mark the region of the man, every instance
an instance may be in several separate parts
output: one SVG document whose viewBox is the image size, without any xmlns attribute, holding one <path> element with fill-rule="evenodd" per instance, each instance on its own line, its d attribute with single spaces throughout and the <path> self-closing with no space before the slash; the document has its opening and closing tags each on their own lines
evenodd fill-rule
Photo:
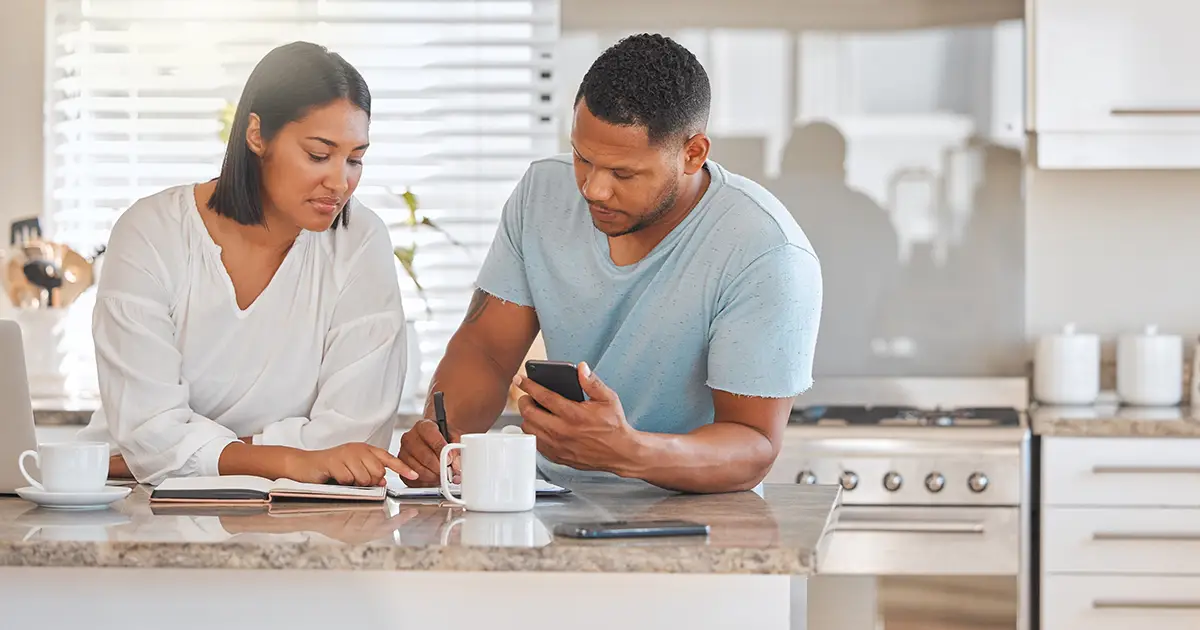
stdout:
<svg viewBox="0 0 1200 630">
<path fill-rule="evenodd" d="M 502 222 L 478 279 L 478 289 L 433 378 L 432 390 L 443 392 L 451 437 L 488 430 L 503 409 L 510 381 L 527 394 L 519 402 L 523 430 L 537 437 L 540 473 L 552 482 L 567 483 L 576 478 L 615 475 L 685 492 L 720 492 L 751 489 L 761 482 L 777 456 L 794 397 L 809 387 L 822 295 L 820 265 L 807 239 L 785 208 L 762 187 L 707 160 L 711 141 L 705 135 L 711 92 L 705 71 L 692 54 L 665 36 L 641 35 L 626 38 L 603 53 L 586 73 L 576 97 L 571 138 L 574 155 L 533 162 L 504 207 Z M 549 359 L 575 362 L 587 402 L 571 402 L 515 374 L 540 329 Z M 411 485 L 434 485 L 438 478 L 437 455 L 444 442 L 435 424 L 425 419 L 402 437 L 399 457 L 421 474 Z"/>
</svg>

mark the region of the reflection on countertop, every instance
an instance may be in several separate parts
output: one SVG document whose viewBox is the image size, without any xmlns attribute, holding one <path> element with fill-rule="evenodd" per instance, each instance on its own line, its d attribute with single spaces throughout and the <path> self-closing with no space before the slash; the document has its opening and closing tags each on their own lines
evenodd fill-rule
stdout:
<svg viewBox="0 0 1200 630">
<path fill-rule="evenodd" d="M 1071 407 L 1035 406 L 1029 412 L 1033 434 L 1054 437 L 1200 437 L 1200 409 L 1190 406 L 1154 407 L 1135 407 L 1107 404 L 1093 406 Z"/>
<path fill-rule="evenodd" d="M 150 505 L 147 487 L 137 487 L 131 495 L 105 511 L 68 513 L 42 508 L 16 498 L 0 498 L 0 566 L 285 569 L 622 572 L 757 574 L 810 574 L 816 565 L 816 553 L 841 494 L 837 486 L 766 485 L 762 494 L 746 492 L 711 495 L 685 495 L 661 490 L 638 481 L 576 483 L 570 496 L 540 499 L 532 512 L 509 514 L 470 513 L 432 501 L 356 505 L 302 502 L 240 507 Z M 688 519 L 710 524 L 710 537 L 584 541 L 552 536 L 556 523 L 612 519 Z"/>
</svg>

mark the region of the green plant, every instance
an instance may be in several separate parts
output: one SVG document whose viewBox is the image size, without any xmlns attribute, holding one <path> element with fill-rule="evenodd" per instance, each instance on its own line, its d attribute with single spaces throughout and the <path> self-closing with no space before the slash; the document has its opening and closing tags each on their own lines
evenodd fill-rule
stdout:
<svg viewBox="0 0 1200 630">
<path fill-rule="evenodd" d="M 219 120 L 221 124 L 221 129 L 219 133 L 222 143 L 227 144 L 230 136 L 234 118 L 236 111 L 236 104 L 227 100 L 225 105 L 221 110 L 219 116 Z"/>
<path fill-rule="evenodd" d="M 407 210 L 407 216 L 400 226 L 409 229 L 414 235 L 418 229 L 431 229 L 441 234 L 451 244 L 466 250 L 466 246 L 455 238 L 445 229 L 437 224 L 428 217 L 419 215 L 419 199 L 407 186 L 403 193 L 392 192 L 402 199 Z M 407 274 L 425 305 L 425 310 L 428 315 L 432 315 L 430 304 L 424 287 L 419 280 L 414 264 L 417 251 L 417 245 L 414 241 L 411 245 L 394 247 L 394 254 Z"/>
</svg>

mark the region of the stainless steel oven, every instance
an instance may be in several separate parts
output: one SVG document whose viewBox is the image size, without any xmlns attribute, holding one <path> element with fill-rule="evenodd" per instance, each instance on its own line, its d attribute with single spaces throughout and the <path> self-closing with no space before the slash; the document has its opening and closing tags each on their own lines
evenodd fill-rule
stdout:
<svg viewBox="0 0 1200 630">
<path fill-rule="evenodd" d="M 887 387 L 869 387 L 865 381 L 838 396 L 837 388 L 817 389 L 802 398 L 786 435 L 783 451 L 768 479 L 774 482 L 841 484 L 844 498 L 818 562 L 818 574 L 808 581 L 808 627 L 812 630 L 1028 630 L 1030 621 L 1029 436 L 1024 417 L 1024 379 L 971 380 L 954 387 L 949 379 L 889 379 Z"/>
</svg>

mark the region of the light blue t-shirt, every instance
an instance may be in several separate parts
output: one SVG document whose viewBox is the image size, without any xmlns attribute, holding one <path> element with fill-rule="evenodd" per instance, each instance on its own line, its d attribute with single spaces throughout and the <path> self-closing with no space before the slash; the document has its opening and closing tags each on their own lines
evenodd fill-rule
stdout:
<svg viewBox="0 0 1200 630">
<path fill-rule="evenodd" d="M 611 259 L 607 237 L 593 226 L 588 207 L 577 187 L 570 155 L 534 161 L 507 201 L 498 231 L 477 280 L 478 288 L 501 299 L 536 309 L 549 359 L 576 363 L 584 361 L 618 394 L 630 425 L 641 431 L 682 434 L 714 421 L 712 389 L 756 397 L 792 397 L 809 388 L 821 309 L 822 287 L 820 264 L 806 236 L 783 205 L 763 187 L 708 160 L 711 183 L 698 204 L 645 258 L 629 266 L 617 266 Z M 552 463 L 539 456 L 539 470 L 551 481 L 569 482 L 572 478 L 597 476 Z"/>
</svg>

